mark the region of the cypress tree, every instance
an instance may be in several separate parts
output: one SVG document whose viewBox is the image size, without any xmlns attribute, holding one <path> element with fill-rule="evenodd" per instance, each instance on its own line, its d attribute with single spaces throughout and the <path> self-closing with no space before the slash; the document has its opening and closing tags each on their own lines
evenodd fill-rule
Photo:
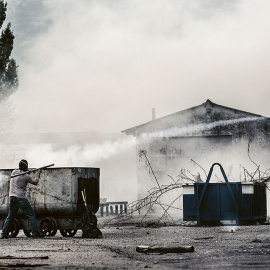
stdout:
<svg viewBox="0 0 270 270">
<path fill-rule="evenodd" d="M 5 29 L 1 31 L 0 42 L 0 101 L 11 94 L 17 89 L 18 85 L 18 77 L 16 61 L 12 57 L 11 59 L 11 55 L 13 48 L 14 36 L 11 27 L 11 23 L 8 23 Z M 6 18 L 7 4 L 2 0 L 0 0 L 0 28 L 2 29 L 3 24 Z"/>
</svg>

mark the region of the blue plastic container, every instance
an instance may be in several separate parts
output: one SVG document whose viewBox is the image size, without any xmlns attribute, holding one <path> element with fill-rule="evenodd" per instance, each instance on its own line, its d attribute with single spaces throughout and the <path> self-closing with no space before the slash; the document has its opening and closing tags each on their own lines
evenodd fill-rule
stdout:
<svg viewBox="0 0 270 270">
<path fill-rule="evenodd" d="M 257 221 L 260 223 L 266 222 L 266 186 L 264 183 L 254 182 L 249 183 L 231 182 L 230 184 L 221 165 L 217 163 L 212 165 L 205 183 L 196 183 L 193 185 L 183 185 L 183 217 L 184 221 L 197 221 L 198 226 L 202 223 L 215 223 L 226 220 L 235 220 L 238 225 Z M 212 173 L 214 165 L 219 165 L 225 180 L 225 183 L 209 183 Z"/>
</svg>

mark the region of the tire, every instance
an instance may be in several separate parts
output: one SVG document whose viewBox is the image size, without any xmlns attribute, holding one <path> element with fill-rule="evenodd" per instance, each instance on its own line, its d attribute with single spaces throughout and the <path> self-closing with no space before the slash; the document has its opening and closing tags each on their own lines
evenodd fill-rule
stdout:
<svg viewBox="0 0 270 270">
<path fill-rule="evenodd" d="M 32 237 L 32 230 L 23 230 L 25 235 L 28 237 Z"/>
<path fill-rule="evenodd" d="M 60 234 L 64 237 L 71 237 L 75 236 L 75 235 L 77 232 L 77 230 L 75 229 L 60 229 Z"/>
<path fill-rule="evenodd" d="M 18 235 L 20 228 L 19 230 L 20 225 L 17 219 L 14 219 L 12 223 L 11 224 L 10 229 L 8 235 L 9 238 L 14 238 Z M 5 221 L 2 226 L 2 228 L 3 228 Z"/>
<path fill-rule="evenodd" d="M 57 232 L 57 223 L 55 219 L 50 217 L 45 217 L 47 218 L 43 218 L 40 223 L 40 229 L 41 233 L 45 236 L 55 236 L 55 235 Z"/>
</svg>

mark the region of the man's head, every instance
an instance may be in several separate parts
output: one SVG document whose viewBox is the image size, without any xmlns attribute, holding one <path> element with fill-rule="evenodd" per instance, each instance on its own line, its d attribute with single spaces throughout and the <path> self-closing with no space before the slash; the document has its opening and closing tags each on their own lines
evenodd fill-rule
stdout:
<svg viewBox="0 0 270 270">
<path fill-rule="evenodd" d="M 27 171 L 28 169 L 28 162 L 26 160 L 22 159 L 19 163 L 19 169 L 23 171 Z"/>
</svg>

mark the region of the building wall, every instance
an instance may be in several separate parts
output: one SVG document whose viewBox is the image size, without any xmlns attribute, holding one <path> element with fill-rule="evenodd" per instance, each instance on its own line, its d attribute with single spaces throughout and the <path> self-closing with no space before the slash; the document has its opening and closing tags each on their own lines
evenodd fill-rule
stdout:
<svg viewBox="0 0 270 270">
<path fill-rule="evenodd" d="M 222 108 L 217 108 L 210 110 L 204 108 L 200 108 L 193 112 L 189 112 L 180 119 L 178 114 L 170 118 L 168 122 L 163 122 L 155 123 L 155 128 L 150 127 L 145 134 L 149 134 L 149 140 L 141 140 L 139 135 L 146 131 L 144 130 L 137 131 L 137 162 L 138 184 L 138 199 L 145 198 L 151 189 L 158 186 L 157 180 L 160 186 L 169 184 L 174 181 L 183 182 L 192 182 L 187 179 L 189 178 L 195 181 L 206 181 L 209 170 L 213 163 L 220 163 L 224 169 L 229 181 L 245 181 L 252 180 L 252 175 L 256 178 L 268 175 L 270 166 L 270 147 L 269 120 L 265 118 L 253 121 L 242 121 L 241 119 L 251 117 L 244 113 L 232 112 Z M 174 127 L 179 127 L 179 123 L 184 123 L 187 128 L 187 132 L 181 136 L 150 137 L 151 133 L 164 130 Z M 211 181 L 215 182 L 224 181 L 222 174 L 216 166 Z M 144 157 L 139 155 L 141 150 L 144 150 L 154 172 L 156 179 L 149 168 Z M 168 195 L 163 203 L 168 206 L 172 200 L 176 198 L 177 194 Z M 217 121 L 225 121 L 220 125 L 211 125 Z M 181 207 L 181 198 L 176 203 L 177 207 Z M 266 174 L 255 172 L 260 164 L 259 169 Z M 232 119 L 240 119 L 240 121 L 227 121 Z M 176 191 L 180 194 L 183 190 Z"/>
<path fill-rule="evenodd" d="M 168 184 L 171 180 L 170 176 L 176 180 L 182 169 L 188 170 L 195 175 L 202 172 L 199 167 L 194 164 L 191 160 L 193 160 L 199 163 L 203 160 L 208 162 L 203 162 L 202 166 L 210 162 L 219 162 L 222 155 L 226 150 L 226 148 L 232 146 L 232 136 L 206 136 L 208 137 L 201 136 L 196 137 L 183 137 L 165 138 L 158 140 L 154 140 L 146 144 L 139 143 L 137 147 L 138 155 L 137 154 L 139 197 L 141 198 L 146 195 L 149 189 L 156 185 L 156 180 L 151 175 L 145 165 L 145 158 L 139 156 L 139 150 L 145 150 L 149 161 L 156 176 L 161 185 L 164 184 Z M 201 178 L 205 177 L 201 174 Z"/>
</svg>

